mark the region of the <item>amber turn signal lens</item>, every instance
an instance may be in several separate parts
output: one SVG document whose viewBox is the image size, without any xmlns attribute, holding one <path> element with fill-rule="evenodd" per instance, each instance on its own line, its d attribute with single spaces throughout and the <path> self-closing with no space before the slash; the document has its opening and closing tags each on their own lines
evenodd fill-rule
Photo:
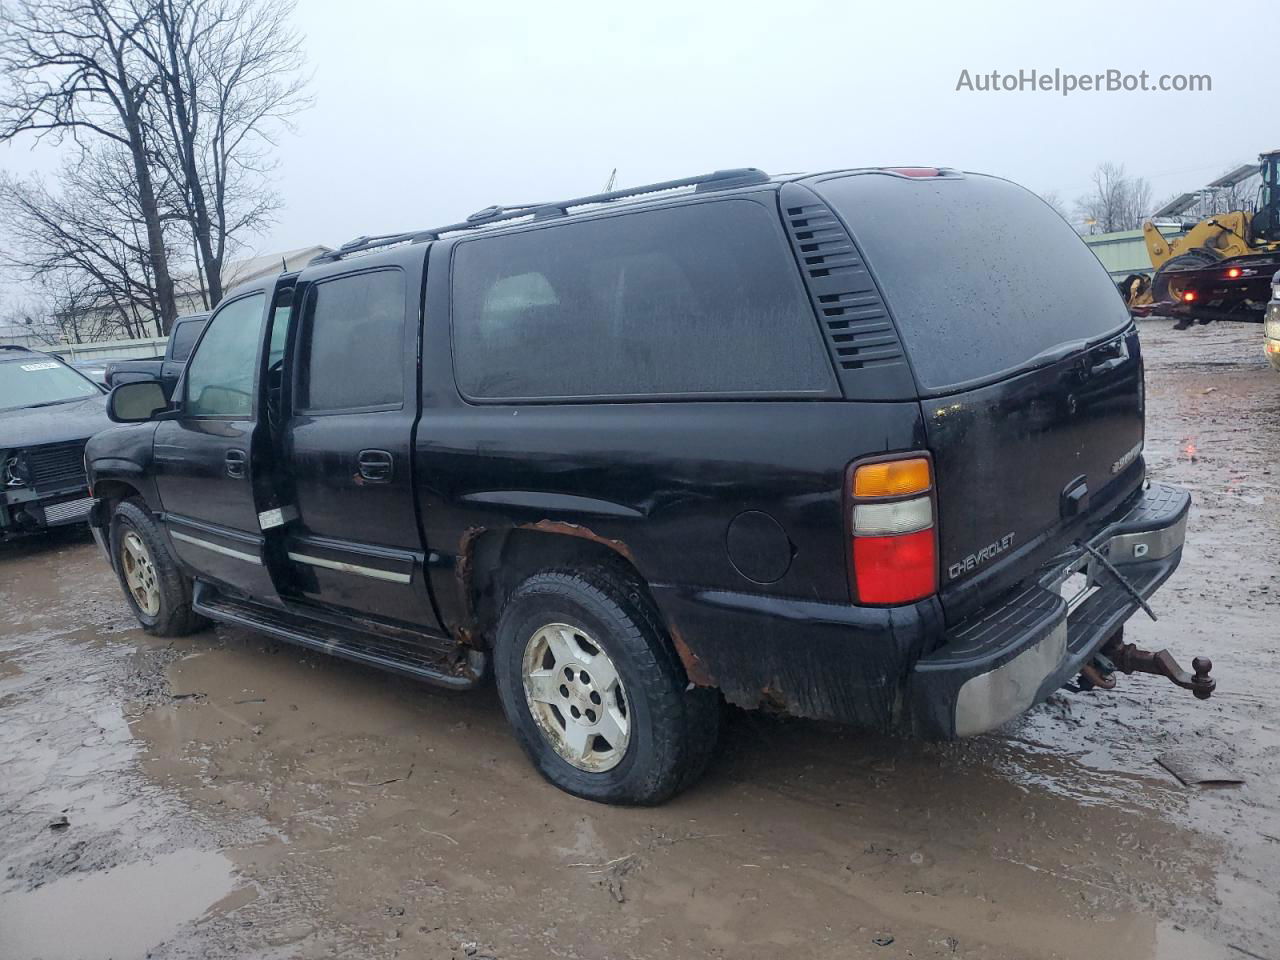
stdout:
<svg viewBox="0 0 1280 960">
<path fill-rule="evenodd" d="M 900 496 L 927 491 L 931 485 L 929 463 L 926 458 L 911 458 L 862 465 L 856 468 L 854 479 L 854 496 L 859 498 Z"/>
</svg>

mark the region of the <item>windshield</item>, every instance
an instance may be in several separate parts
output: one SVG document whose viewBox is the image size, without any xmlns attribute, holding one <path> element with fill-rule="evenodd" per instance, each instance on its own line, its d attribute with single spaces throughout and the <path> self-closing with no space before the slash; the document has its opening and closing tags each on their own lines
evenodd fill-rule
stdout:
<svg viewBox="0 0 1280 960">
<path fill-rule="evenodd" d="M 1063 350 L 1117 331 L 1130 321 L 1126 308 L 1103 266 L 1067 223 L 1035 195 L 1003 180 L 975 175 L 936 181 L 876 175 L 854 175 L 821 183 L 820 190 L 851 229 L 887 299 L 922 387 L 940 392 L 970 382 L 1005 376 Z"/>
<path fill-rule="evenodd" d="M 0 410 L 4 410 L 60 403 L 100 395 L 99 389 L 79 373 L 54 359 L 37 355 L 0 363 Z"/>
</svg>

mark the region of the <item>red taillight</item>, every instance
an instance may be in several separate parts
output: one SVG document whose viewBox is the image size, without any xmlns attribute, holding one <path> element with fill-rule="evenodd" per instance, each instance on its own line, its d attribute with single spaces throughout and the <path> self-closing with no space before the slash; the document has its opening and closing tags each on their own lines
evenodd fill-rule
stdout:
<svg viewBox="0 0 1280 960">
<path fill-rule="evenodd" d="M 926 456 L 917 455 L 850 466 L 847 481 L 847 518 L 850 541 L 849 574 L 851 596 L 855 603 L 866 605 L 900 605 L 918 600 L 937 592 L 937 548 L 931 463 Z"/>
<path fill-rule="evenodd" d="M 1192 302 L 1197 299 L 1197 295 L 1195 291 L 1185 291 L 1182 295 L 1182 300 L 1185 302 Z"/>
<path fill-rule="evenodd" d="M 1241 268 L 1235 267 L 1227 269 L 1226 276 L 1231 279 L 1239 278 L 1242 274 Z"/>
<path fill-rule="evenodd" d="M 936 593 L 936 558 L 934 529 L 896 536 L 853 537 L 853 553 L 858 603 L 891 605 L 911 602 Z"/>
</svg>

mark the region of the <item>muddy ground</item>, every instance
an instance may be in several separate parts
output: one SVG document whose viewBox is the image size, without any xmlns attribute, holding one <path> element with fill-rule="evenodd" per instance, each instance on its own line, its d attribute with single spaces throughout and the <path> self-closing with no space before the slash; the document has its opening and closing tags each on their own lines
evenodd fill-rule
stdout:
<svg viewBox="0 0 1280 960">
<path fill-rule="evenodd" d="M 1157 320 L 1142 329 L 1148 360 L 1148 460 L 1151 476 L 1190 487 L 1196 497 L 1182 567 L 1156 598 L 1159 623 L 1131 620 L 1129 640 L 1213 657 L 1220 692 L 1205 705 L 1154 677 L 1125 678 L 1115 693 L 1060 694 L 1002 732 L 954 745 L 919 744 L 742 712 L 732 713 L 722 753 L 700 785 L 660 809 L 612 809 L 573 799 L 542 783 L 517 751 L 492 691 L 452 696 L 223 627 L 170 644 L 137 631 L 97 548 L 78 534 L 0 546 L 0 959 L 212 957 L 775 958 L 1280 958 L 1280 494 L 1280 378 L 1262 362 L 1258 327 L 1215 325 L 1178 334 Z M 1185 788 L 1154 761 L 1175 747 L 1218 762 L 1246 779 L 1240 787 Z"/>
</svg>

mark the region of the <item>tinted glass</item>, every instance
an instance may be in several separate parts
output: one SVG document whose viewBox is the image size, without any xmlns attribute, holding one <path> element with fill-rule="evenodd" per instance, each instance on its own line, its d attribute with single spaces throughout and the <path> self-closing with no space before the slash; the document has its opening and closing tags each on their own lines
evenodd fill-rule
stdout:
<svg viewBox="0 0 1280 960">
<path fill-rule="evenodd" d="M 291 305 L 277 305 L 273 313 L 272 324 L 268 348 L 268 367 L 273 368 L 283 360 L 289 328 L 289 322 L 291 314 Z"/>
<path fill-rule="evenodd" d="M 640 212 L 464 242 L 456 247 L 454 269 L 454 344 L 456 371 L 462 392 L 480 398 L 531 398 L 662 395 L 822 393 L 834 386 L 828 357 L 775 213 L 753 201 L 735 200 Z"/>
<path fill-rule="evenodd" d="M 175 326 L 171 335 L 172 347 L 170 359 L 179 362 L 185 362 L 188 358 L 195 343 L 204 325 L 204 319 L 181 321 Z"/>
<path fill-rule="evenodd" d="M 878 175 L 857 175 L 821 183 L 818 190 L 846 220 L 882 288 L 922 387 L 940 389 L 1013 370 L 1070 342 L 1096 338 L 1127 325 L 1129 316 L 1106 270 L 1069 225 L 1038 197 L 1006 181 L 968 174 L 962 179 L 907 179 Z"/>
<path fill-rule="evenodd" d="M 302 406 L 312 412 L 342 410 L 398 404 L 402 401 L 402 374 L 404 363 L 405 282 L 401 270 L 388 270 L 337 278 L 316 284 L 308 295 L 306 357 L 302 367 Z"/>
<path fill-rule="evenodd" d="M 246 418 L 252 417 L 252 399 L 254 372 L 262 329 L 264 295 L 260 293 L 233 302 L 220 309 L 210 321 L 210 328 L 187 366 L 185 414 L 189 416 L 234 416 Z"/>
<path fill-rule="evenodd" d="M 32 353 L 13 360 L 0 359 L 0 410 L 41 405 L 49 405 L 101 395 L 101 391 L 82 375 L 54 358 Z"/>
</svg>

